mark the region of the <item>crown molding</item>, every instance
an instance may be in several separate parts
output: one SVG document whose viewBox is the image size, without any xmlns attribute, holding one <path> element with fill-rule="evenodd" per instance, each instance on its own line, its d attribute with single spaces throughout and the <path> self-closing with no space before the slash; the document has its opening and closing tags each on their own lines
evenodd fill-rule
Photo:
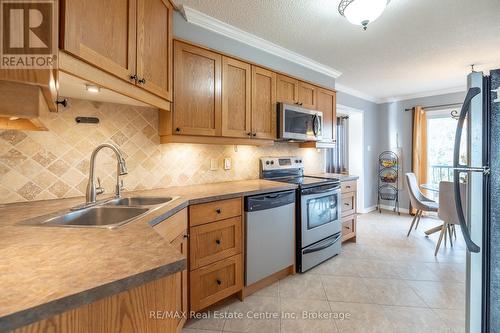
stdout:
<svg viewBox="0 0 500 333">
<path fill-rule="evenodd" d="M 339 83 L 335 83 L 335 89 L 338 91 L 357 97 L 370 102 L 378 104 L 381 103 L 381 99 L 379 99 L 373 96 L 364 93 L 346 86 Z"/>
<path fill-rule="evenodd" d="M 467 90 L 466 86 L 458 86 L 460 87 L 455 87 L 437 90 L 424 92 L 413 94 L 404 95 L 380 99 L 380 103 L 389 103 L 407 100 L 419 98 L 422 98 L 434 96 L 455 93 L 464 92 Z"/>
<path fill-rule="evenodd" d="M 222 35 L 279 57 L 333 78 L 338 78 L 342 73 L 334 68 L 324 65 L 318 62 L 266 40 L 226 23 L 209 16 L 190 7 L 183 5 L 180 9 L 187 22 L 194 24 Z"/>
</svg>

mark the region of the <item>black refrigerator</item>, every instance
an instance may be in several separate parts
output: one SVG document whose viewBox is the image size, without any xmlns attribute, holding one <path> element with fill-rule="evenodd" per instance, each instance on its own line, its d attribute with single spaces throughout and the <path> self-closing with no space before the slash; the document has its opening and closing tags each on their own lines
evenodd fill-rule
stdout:
<svg viewBox="0 0 500 333">
<path fill-rule="evenodd" d="M 454 163 L 455 203 L 467 249 L 466 306 L 466 331 L 471 333 L 482 332 L 500 332 L 500 69 L 491 71 L 488 76 L 480 72 L 472 72 L 467 79 L 468 91 L 461 110 L 455 138 Z M 459 161 L 461 136 L 464 132 L 463 125 L 467 128 L 467 146 L 468 165 L 462 165 Z M 467 207 L 462 207 L 459 188 L 459 182 L 465 179 L 467 184 Z"/>
</svg>

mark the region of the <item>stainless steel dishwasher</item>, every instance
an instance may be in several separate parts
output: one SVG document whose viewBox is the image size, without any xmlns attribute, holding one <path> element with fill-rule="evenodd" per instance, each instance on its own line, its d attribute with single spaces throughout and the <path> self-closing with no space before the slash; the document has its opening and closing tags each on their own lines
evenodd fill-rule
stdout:
<svg viewBox="0 0 500 333">
<path fill-rule="evenodd" d="M 247 197 L 245 199 L 245 219 L 246 223 L 245 232 L 245 286 L 250 285 L 285 268 L 294 264 L 295 244 L 295 190 Z"/>
</svg>

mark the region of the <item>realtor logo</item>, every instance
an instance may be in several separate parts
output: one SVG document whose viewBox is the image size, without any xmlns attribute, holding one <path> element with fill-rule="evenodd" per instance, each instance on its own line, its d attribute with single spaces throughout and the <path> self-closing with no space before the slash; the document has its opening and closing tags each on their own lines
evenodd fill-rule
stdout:
<svg viewBox="0 0 500 333">
<path fill-rule="evenodd" d="M 54 29 L 56 28 L 54 22 L 54 5 L 53 0 L 26 1 L 4 0 L 0 0 L 1 7 L 0 9 L 1 13 L 0 17 L 2 30 L 1 37 L 1 58 L 0 67 L 14 69 L 37 68 L 52 68 L 54 63 L 55 55 L 54 45 L 55 41 Z"/>
</svg>

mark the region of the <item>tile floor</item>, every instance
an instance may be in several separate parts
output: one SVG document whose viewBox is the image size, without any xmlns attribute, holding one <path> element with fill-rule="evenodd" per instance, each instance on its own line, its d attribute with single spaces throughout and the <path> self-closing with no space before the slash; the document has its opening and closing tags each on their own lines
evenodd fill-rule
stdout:
<svg viewBox="0 0 500 333">
<path fill-rule="evenodd" d="M 341 332 L 464 332 L 465 294 L 465 246 L 459 230 L 453 247 L 442 247 L 437 257 L 433 257 L 438 234 L 425 238 L 423 231 L 439 224 L 439 220 L 432 218 L 424 218 L 417 229 L 407 239 L 406 234 L 411 221 L 408 215 L 374 212 L 359 216 L 357 243 L 343 243 L 342 253 L 304 274 L 298 274 L 280 281 L 246 298 L 244 302 L 233 299 L 211 310 L 209 319 L 189 320 L 183 332 L 188 333 L 232 332 Z M 217 310 L 220 318 L 214 317 Z M 233 318 L 239 314 L 244 318 Z M 303 316 L 303 311 L 307 311 L 307 316 Z"/>
</svg>

